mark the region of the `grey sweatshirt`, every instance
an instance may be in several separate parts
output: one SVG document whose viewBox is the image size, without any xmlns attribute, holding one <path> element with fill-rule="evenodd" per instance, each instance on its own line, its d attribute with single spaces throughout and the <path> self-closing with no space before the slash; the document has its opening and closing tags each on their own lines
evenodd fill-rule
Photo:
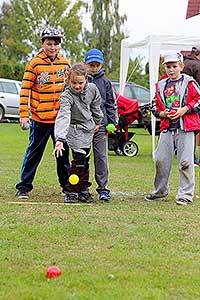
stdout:
<svg viewBox="0 0 200 300">
<path fill-rule="evenodd" d="M 57 116 L 55 124 L 55 137 L 56 141 L 60 141 L 67 142 L 70 148 L 78 152 L 84 152 L 80 149 L 85 148 L 89 148 L 92 142 L 95 127 L 100 124 L 103 116 L 102 112 L 100 108 L 101 98 L 99 91 L 95 84 L 91 83 L 87 83 L 82 93 L 78 93 L 70 88 L 71 87 L 66 87 L 60 98 L 60 109 Z"/>
</svg>

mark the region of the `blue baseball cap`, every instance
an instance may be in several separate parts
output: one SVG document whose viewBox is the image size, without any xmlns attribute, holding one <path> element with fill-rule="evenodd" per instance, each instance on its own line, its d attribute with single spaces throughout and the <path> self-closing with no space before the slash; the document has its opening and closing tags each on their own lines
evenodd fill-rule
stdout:
<svg viewBox="0 0 200 300">
<path fill-rule="evenodd" d="M 104 57 L 103 52 L 95 48 L 92 49 L 88 51 L 87 52 L 85 56 L 85 63 L 88 64 L 92 62 L 97 62 L 101 64 L 104 62 Z"/>
</svg>

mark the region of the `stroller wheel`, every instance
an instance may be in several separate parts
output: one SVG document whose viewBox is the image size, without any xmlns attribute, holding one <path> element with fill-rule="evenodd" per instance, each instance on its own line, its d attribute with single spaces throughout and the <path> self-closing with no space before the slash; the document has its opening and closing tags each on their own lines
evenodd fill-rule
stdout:
<svg viewBox="0 0 200 300">
<path fill-rule="evenodd" d="M 119 146 L 114 149 L 114 150 L 117 155 L 121 156 L 125 155 L 124 154 L 121 148 Z"/>
<path fill-rule="evenodd" d="M 124 143 L 123 146 L 123 154 L 126 156 L 132 157 L 136 155 L 137 155 L 138 151 L 138 146 L 135 142 L 129 141 L 128 141 Z"/>
</svg>

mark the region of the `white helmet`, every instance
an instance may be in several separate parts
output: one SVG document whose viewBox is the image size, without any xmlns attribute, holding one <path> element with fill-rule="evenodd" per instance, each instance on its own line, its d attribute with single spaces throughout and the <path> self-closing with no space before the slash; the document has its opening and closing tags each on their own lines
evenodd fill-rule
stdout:
<svg viewBox="0 0 200 300">
<path fill-rule="evenodd" d="M 53 37 L 62 38 L 63 36 L 61 32 L 62 31 L 57 30 L 59 29 L 51 28 L 46 28 L 42 31 L 41 35 L 41 39 L 45 38 L 49 38 Z"/>
</svg>

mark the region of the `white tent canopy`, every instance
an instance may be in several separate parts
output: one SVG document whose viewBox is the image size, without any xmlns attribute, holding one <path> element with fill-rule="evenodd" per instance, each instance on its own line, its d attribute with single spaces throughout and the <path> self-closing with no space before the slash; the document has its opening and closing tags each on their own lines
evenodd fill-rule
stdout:
<svg viewBox="0 0 200 300">
<path fill-rule="evenodd" d="M 120 94 L 124 95 L 123 94 L 127 75 L 130 53 L 131 49 L 146 49 L 148 54 L 149 68 L 150 92 L 151 99 L 153 99 L 155 92 L 155 84 L 158 79 L 159 65 L 160 53 L 166 51 L 170 51 L 191 50 L 192 46 L 200 42 L 200 33 L 195 33 L 198 35 L 165 35 L 161 34 L 157 35 L 150 35 L 143 40 L 139 41 L 134 41 L 128 38 L 121 41 L 121 46 L 120 69 Z M 153 115 L 152 117 L 152 153 L 154 159 L 155 141 L 155 119 Z M 196 30 L 199 29 L 199 22 L 197 27 Z"/>
</svg>

